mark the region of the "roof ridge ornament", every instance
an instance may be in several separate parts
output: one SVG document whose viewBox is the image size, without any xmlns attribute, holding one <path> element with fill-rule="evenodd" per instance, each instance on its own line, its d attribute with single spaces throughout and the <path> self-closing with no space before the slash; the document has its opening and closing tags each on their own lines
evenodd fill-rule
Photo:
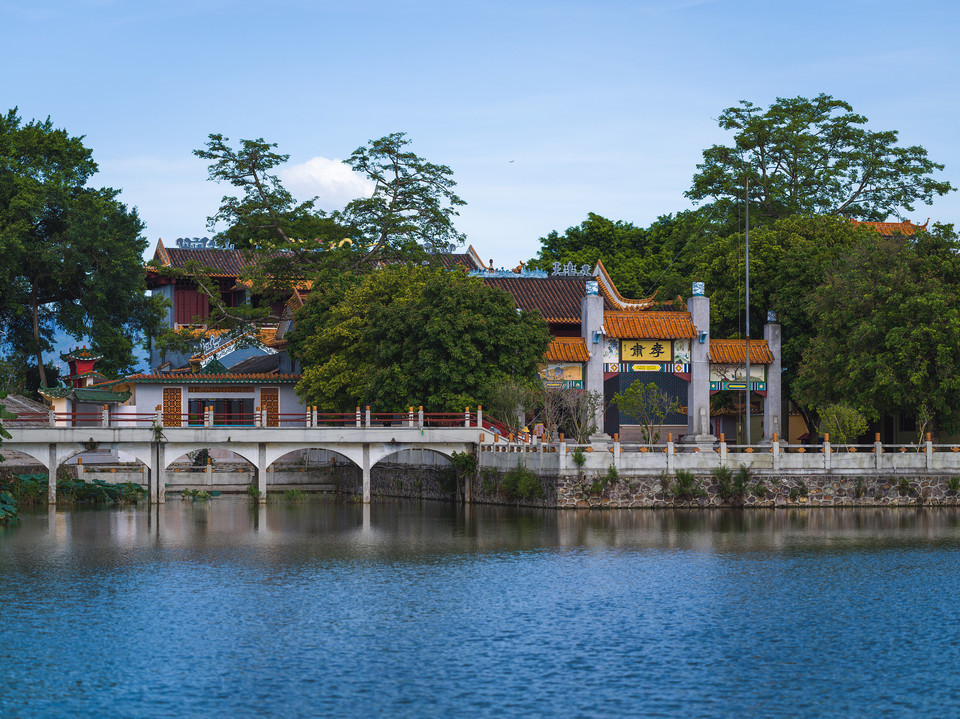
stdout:
<svg viewBox="0 0 960 719">
<path fill-rule="evenodd" d="M 559 261 L 555 261 L 552 266 L 552 276 L 591 277 L 593 276 L 590 265 L 584 264 L 577 268 L 572 261 L 568 261 L 564 266 Z"/>
</svg>

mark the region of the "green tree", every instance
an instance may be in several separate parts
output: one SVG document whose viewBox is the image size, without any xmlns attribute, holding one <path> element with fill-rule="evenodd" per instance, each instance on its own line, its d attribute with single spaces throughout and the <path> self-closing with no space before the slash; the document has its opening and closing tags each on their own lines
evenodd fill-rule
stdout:
<svg viewBox="0 0 960 719">
<path fill-rule="evenodd" d="M 818 329 L 819 318 L 810 308 L 813 294 L 842 259 L 860 245 L 874 241 L 878 234 L 869 228 L 854 226 L 841 216 L 791 216 L 751 232 L 751 335 L 760 340 L 768 310 L 774 310 L 782 327 L 782 379 L 785 394 L 796 402 L 810 428 L 817 427 L 816 410 L 793 391 L 804 353 Z M 714 337 L 743 337 L 745 329 L 744 256 L 744 238 L 741 233 L 711 239 L 697 259 L 696 275 L 705 281 L 711 300 L 711 332 Z"/>
<path fill-rule="evenodd" d="M 634 419 L 640 427 L 646 445 L 652 445 L 660 441 L 660 427 L 668 415 L 680 411 L 679 400 L 671 397 L 657 387 L 655 383 L 645 384 L 636 380 L 622 393 L 617 393 L 612 400 L 624 419 Z"/>
<path fill-rule="evenodd" d="M 228 329 L 240 336 L 257 324 L 280 319 L 271 314 L 270 305 L 289 296 L 293 288 L 311 287 L 312 296 L 321 295 L 299 322 L 311 323 L 313 318 L 323 317 L 341 298 L 337 293 L 355 285 L 364 274 L 384 263 L 413 261 L 426 262 L 435 257 L 432 252 L 463 241 L 453 226 L 456 208 L 465 204 L 453 191 L 455 184 L 449 167 L 428 162 L 406 148 L 410 143 L 404 133 L 394 133 L 357 148 L 346 162 L 374 184 L 373 196 L 352 200 L 343 211 L 327 214 L 315 208 L 315 198 L 298 204 L 276 176 L 276 171 L 290 156 L 276 152 L 276 145 L 262 139 L 240 140 L 236 148 L 221 134 L 211 134 L 205 147 L 193 153 L 209 162 L 209 180 L 232 186 L 239 196 L 223 196 L 218 212 L 208 219 L 209 229 L 225 228 L 214 236 L 219 243 L 232 245 L 244 251 L 248 266 L 242 278 L 254 297 L 254 303 L 234 308 L 222 297 L 222 288 L 213 269 L 193 264 L 181 271 L 157 267 L 160 272 L 192 279 L 212 303 L 206 327 Z M 161 338 L 163 345 L 182 350 L 198 338 L 181 336 Z M 308 333 L 298 332 L 295 351 L 308 356 L 311 351 L 301 345 Z"/>
<path fill-rule="evenodd" d="M 414 259 L 425 251 L 443 251 L 450 245 L 461 245 L 465 237 L 456 231 L 452 220 L 458 215 L 456 208 L 467 204 L 452 191 L 456 185 L 449 167 L 428 162 L 407 149 L 410 142 L 405 133 L 397 132 L 370 142 L 354 151 L 346 163 L 375 184 L 372 197 L 355 199 L 348 204 L 340 217 L 344 224 L 351 227 L 363 253 L 357 263 L 369 263 L 391 255 L 390 259 Z"/>
<path fill-rule="evenodd" d="M 350 285 L 345 283 L 339 296 L 334 292 L 311 293 L 306 303 L 295 315 L 295 328 L 290 337 L 290 351 L 303 367 L 303 376 L 297 387 L 298 394 L 308 404 L 329 412 L 348 411 L 372 401 L 372 387 L 377 371 L 376 348 L 369 334 L 370 313 L 396 302 L 402 303 L 420 295 L 430 271 L 423 266 L 388 265 L 379 271 L 371 273 Z"/>
<path fill-rule="evenodd" d="M 698 210 L 662 216 L 645 229 L 627 222 L 610 220 L 594 213 L 589 213 L 587 219 L 578 226 L 568 228 L 563 234 L 553 231 L 540 240 L 541 246 L 538 256 L 527 263 L 528 268 L 550 271 L 554 262 L 593 266 L 601 259 L 621 293 L 630 298 L 642 298 L 655 294 L 660 301 L 670 301 L 679 295 L 685 297 L 689 294 L 693 262 L 698 254 L 698 249 L 717 228 L 711 222 L 709 211 Z"/>
<path fill-rule="evenodd" d="M 134 367 L 133 346 L 158 326 L 161 315 L 160 300 L 147 298 L 141 258 L 146 245 L 139 216 L 117 200 L 118 190 L 86 186 L 98 167 L 80 137 L 70 137 L 65 130 L 55 128 L 50 120 L 23 123 L 15 108 L 0 118 L 0 255 L 5 260 L 0 267 L 0 334 L 16 354 L 34 357 L 43 387 L 47 385 L 42 354 L 49 352 L 58 327 L 78 340 L 86 336 L 104 357 L 98 367 L 101 371 L 119 373 Z"/>
<path fill-rule="evenodd" d="M 944 166 L 930 160 L 925 149 L 919 146 L 899 147 L 897 131 L 877 131 L 866 129 L 867 117 L 854 113 L 850 104 L 822 93 L 814 98 L 779 98 L 766 111 L 745 100 L 721 113 L 718 123 L 722 129 L 735 132 L 732 146 L 715 145 L 705 150 L 687 197 L 695 201 L 712 200 L 722 214 L 735 215 L 743 203 L 745 179 L 749 176 L 751 219 L 758 224 L 795 214 L 842 214 L 860 219 L 881 221 L 904 210 L 913 211 L 917 200 L 931 205 L 933 198 L 954 190 L 949 182 L 934 179 L 933 173 Z"/>
<path fill-rule="evenodd" d="M 851 440 L 855 440 L 867 431 L 867 422 L 863 414 L 855 409 L 840 403 L 828 405 L 818 410 L 821 420 L 821 424 L 819 429 L 821 436 L 828 434 L 832 443 L 839 444 L 846 444 Z"/>
<path fill-rule="evenodd" d="M 510 296 L 462 273 L 420 266 L 390 265 L 370 274 L 343 295 L 342 301 L 327 309 L 323 300 L 309 301 L 297 314 L 297 356 L 305 369 L 297 391 L 304 401 L 330 411 L 347 411 L 367 403 L 387 412 L 420 405 L 431 411 L 454 410 L 483 403 L 496 386 L 511 380 L 528 381 L 536 376 L 536 369 L 550 340 L 546 325 L 538 314 L 518 313 Z M 307 326 L 315 329 L 301 335 Z"/>
<path fill-rule="evenodd" d="M 537 368 L 550 341 L 547 325 L 538 313 L 518 312 L 511 295 L 463 273 L 439 269 L 430 271 L 418 296 L 375 308 L 372 314 L 367 337 L 375 348 L 377 370 L 372 388 L 372 399 L 378 406 L 391 409 L 420 404 L 434 411 L 452 411 L 484 403 L 492 389 L 508 380 L 532 382 L 537 378 Z"/>
<path fill-rule="evenodd" d="M 960 345 L 960 249 L 952 226 L 935 226 L 930 234 L 921 233 L 915 238 L 896 237 L 886 238 L 876 235 L 852 248 L 811 295 L 809 310 L 818 330 L 804 352 L 798 382 L 798 397 L 808 405 L 848 404 L 870 419 L 896 414 L 918 417 L 921 432 L 931 427 L 952 432 L 960 428 L 960 357 L 955 349 Z"/>
</svg>

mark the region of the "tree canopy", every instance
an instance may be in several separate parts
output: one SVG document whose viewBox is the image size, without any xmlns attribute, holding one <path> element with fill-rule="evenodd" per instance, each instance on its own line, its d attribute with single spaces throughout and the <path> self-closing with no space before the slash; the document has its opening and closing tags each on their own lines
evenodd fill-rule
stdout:
<svg viewBox="0 0 960 719">
<path fill-rule="evenodd" d="M 463 273 L 426 267 L 394 264 L 369 274 L 343 295 L 342 301 L 329 308 L 323 299 L 311 300 L 296 314 L 297 326 L 291 340 L 292 351 L 305 367 L 298 392 L 304 401 L 328 411 L 348 411 L 368 403 L 383 411 L 397 411 L 420 405 L 431 411 L 453 411 L 483 403 L 494 386 L 509 379 L 528 380 L 536 377 L 536 370 L 550 341 L 546 325 L 538 313 L 518 312 L 510 295 Z"/>
<path fill-rule="evenodd" d="M 98 168 L 81 137 L 70 137 L 65 130 L 55 128 L 51 120 L 23 123 L 15 108 L 0 118 L 0 256 L 5 260 L 0 267 L 0 338 L 20 359 L 33 358 L 40 373 L 41 385 L 47 385 L 42 354 L 50 351 L 58 327 L 78 340 L 86 336 L 104 357 L 98 368 L 106 372 L 122 372 L 133 368 L 133 346 L 157 329 L 161 315 L 159 301 L 147 297 L 141 257 L 146 245 L 139 216 L 116 199 L 120 191 L 86 186 Z"/>
<path fill-rule="evenodd" d="M 818 215 L 839 214 L 865 220 L 881 221 L 904 210 L 913 212 L 916 202 L 931 204 L 933 198 L 954 190 L 949 182 L 935 179 L 933 174 L 944 166 L 929 159 L 923 146 L 899 146 L 897 132 L 866 129 L 867 117 L 854 113 L 851 104 L 822 93 L 814 98 L 778 98 L 766 111 L 746 100 L 721 112 L 718 123 L 721 128 L 735 132 L 732 145 L 715 145 L 705 150 L 687 197 L 695 201 L 713 200 L 726 214 L 732 211 L 730 206 L 743 204 L 745 179 L 749 177 L 751 217 L 759 224 L 794 214 Z"/>
<path fill-rule="evenodd" d="M 341 288 L 352 285 L 368 271 L 386 262 L 430 262 L 437 252 L 464 240 L 452 225 L 458 208 L 466 203 L 452 191 L 456 184 L 449 167 L 428 162 L 409 150 L 410 141 L 404 133 L 394 133 L 357 148 L 345 162 L 367 178 L 374 188 L 370 197 L 356 198 L 341 211 L 327 213 L 316 208 L 316 198 L 298 203 L 283 186 L 275 171 L 290 158 L 264 139 L 242 140 L 234 147 L 225 136 L 211 133 L 205 147 L 193 153 L 209 162 L 209 180 L 232 186 L 239 195 L 225 195 L 217 212 L 207 219 L 217 241 L 244 251 L 248 266 L 241 278 L 260 302 L 236 307 L 224 299 L 213 269 L 191 264 L 183 270 L 157 267 L 158 272 L 191 278 L 212 304 L 206 327 L 232 330 L 239 335 L 262 321 L 278 321 L 269 308 L 274 301 L 288 298 L 293 288 L 312 287 L 316 295 L 330 286 Z M 159 342 L 180 350 L 197 338 L 169 333 Z"/>
<path fill-rule="evenodd" d="M 960 289 L 960 247 L 951 226 L 935 226 L 934 232 L 913 238 L 872 236 L 849 250 L 812 294 L 809 307 L 810 315 L 816 318 L 817 332 L 804 350 L 798 383 L 798 397 L 811 406 L 846 403 L 873 420 L 886 413 L 917 417 L 922 430 L 934 426 L 951 432 L 960 429 Z"/>
</svg>

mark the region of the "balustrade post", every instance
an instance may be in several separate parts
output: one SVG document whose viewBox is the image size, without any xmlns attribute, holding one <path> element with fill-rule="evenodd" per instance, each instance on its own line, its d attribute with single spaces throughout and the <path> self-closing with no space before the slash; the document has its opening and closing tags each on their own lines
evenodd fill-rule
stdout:
<svg viewBox="0 0 960 719">
<path fill-rule="evenodd" d="M 56 416 L 55 409 L 54 405 L 50 405 L 48 414 L 49 424 L 50 427 L 54 427 L 56 424 Z"/>
<path fill-rule="evenodd" d="M 418 410 L 418 428 L 422 431 L 424 427 L 424 414 L 423 407 L 419 405 Z"/>
<path fill-rule="evenodd" d="M 365 410 L 365 427 L 370 429 L 371 423 L 371 414 L 370 407 L 366 405 Z"/>
<path fill-rule="evenodd" d="M 160 427 L 163 426 L 162 407 L 161 405 L 157 405 L 155 408 L 156 415 L 155 420 L 156 426 Z"/>
<path fill-rule="evenodd" d="M 109 405 L 102 405 L 102 427 L 110 427 L 109 412 Z"/>
<path fill-rule="evenodd" d="M 477 410 L 476 424 L 477 428 L 482 429 L 483 425 L 482 421 L 483 419 L 482 405 L 478 405 Z"/>
<path fill-rule="evenodd" d="M 261 412 L 260 423 L 260 427 L 268 427 L 268 422 L 267 411 L 266 407 L 261 407 L 260 412 Z"/>
<path fill-rule="evenodd" d="M 621 444 L 619 438 L 619 433 L 614 433 L 613 452 L 613 464 L 618 473 L 621 471 Z"/>
<path fill-rule="evenodd" d="M 318 425 L 318 411 L 317 406 L 313 405 L 311 409 L 311 427 L 316 428 Z"/>
<path fill-rule="evenodd" d="M 254 426 L 258 428 L 262 426 L 261 421 L 261 407 L 256 405 L 254 415 Z"/>
<path fill-rule="evenodd" d="M 668 432 L 668 439 L 666 447 L 667 461 L 667 472 L 671 473 L 675 471 L 675 448 L 673 440 L 673 434 Z"/>
<path fill-rule="evenodd" d="M 882 459 L 883 449 L 882 444 L 880 440 L 880 433 L 875 433 L 874 451 L 875 455 L 875 466 L 878 471 L 882 469 Z"/>
<path fill-rule="evenodd" d="M 773 434 L 772 443 L 773 467 L 775 471 L 779 471 L 781 468 L 781 458 L 780 445 L 778 435 L 779 434 L 775 432 Z"/>
<path fill-rule="evenodd" d="M 361 427 L 361 421 L 362 423 L 361 415 L 361 411 L 360 407 L 357 407 L 355 417 L 356 427 Z"/>
<path fill-rule="evenodd" d="M 728 457 L 728 451 L 727 444 L 725 440 L 725 433 L 720 433 L 719 451 L 720 457 L 720 466 L 726 466 L 727 461 Z"/>
<path fill-rule="evenodd" d="M 204 427 L 208 428 L 213 426 L 213 408 L 209 406 L 204 408 Z"/>
<path fill-rule="evenodd" d="M 558 469 L 561 476 L 567 472 L 567 446 L 562 432 L 559 436 L 558 455 Z"/>
<path fill-rule="evenodd" d="M 929 473 L 933 468 L 933 445 L 931 439 L 931 433 L 926 433 L 925 451 L 926 469 Z"/>
<path fill-rule="evenodd" d="M 829 440 L 829 433 L 824 433 L 823 451 L 824 459 L 824 466 L 825 470 L 832 470 L 832 453 L 831 444 Z"/>
<path fill-rule="evenodd" d="M 305 425 L 308 429 L 312 426 L 311 421 L 311 407 L 308 406 L 305 410 L 304 417 Z"/>
<path fill-rule="evenodd" d="M 408 409 L 408 416 L 407 427 L 414 427 L 414 415 L 413 408 L 411 405 Z"/>
<path fill-rule="evenodd" d="M 470 408 L 466 406 L 464 414 L 464 427 L 470 428 Z"/>
<path fill-rule="evenodd" d="M 213 485 L 213 475 L 212 460 L 208 455 L 207 459 L 207 463 L 204 469 L 206 476 L 206 485 Z"/>
<path fill-rule="evenodd" d="M 77 479 L 82 481 L 84 477 L 84 468 L 82 462 L 82 457 L 77 457 Z"/>
</svg>

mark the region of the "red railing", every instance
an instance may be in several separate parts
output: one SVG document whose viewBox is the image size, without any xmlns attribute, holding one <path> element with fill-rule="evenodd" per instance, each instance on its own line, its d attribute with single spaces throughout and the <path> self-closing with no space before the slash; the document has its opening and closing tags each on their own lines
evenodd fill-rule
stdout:
<svg viewBox="0 0 960 719">
<path fill-rule="evenodd" d="M 394 428 L 415 427 L 477 427 L 478 415 L 474 411 L 424 413 L 419 411 L 385 412 L 317 412 L 306 410 L 296 412 L 274 413 L 264 411 L 251 413 L 167 412 L 161 411 L 148 413 L 108 412 L 25 412 L 12 419 L 2 421 L 6 427 L 90 426 L 131 427 L 148 428 L 156 424 L 166 428 L 193 428 L 206 426 L 211 420 L 214 427 L 263 427 L 268 428 L 321 427 L 390 427 Z M 511 432 L 518 434 L 512 427 L 484 417 L 483 428 L 508 436 Z"/>
</svg>

